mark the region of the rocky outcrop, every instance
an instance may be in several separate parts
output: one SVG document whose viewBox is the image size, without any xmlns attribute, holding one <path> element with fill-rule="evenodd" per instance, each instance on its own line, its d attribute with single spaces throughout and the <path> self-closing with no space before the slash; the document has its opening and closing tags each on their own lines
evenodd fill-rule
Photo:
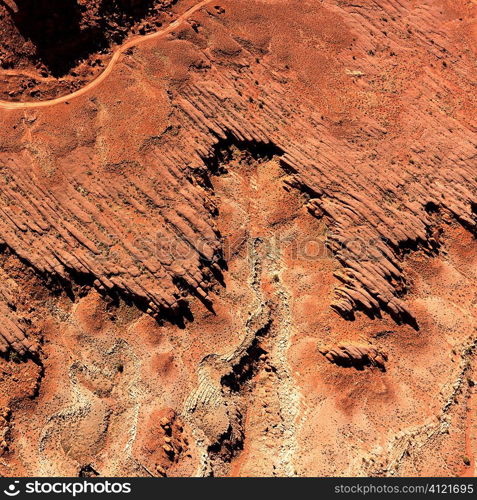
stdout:
<svg viewBox="0 0 477 500">
<path fill-rule="evenodd" d="M 0 352 L 4 355 L 8 355 L 10 350 L 22 356 L 36 353 L 38 348 L 38 343 L 34 336 L 29 319 L 24 317 L 17 309 L 18 285 L 2 271 L 0 274 L 1 283 L 0 288 Z"/>
<path fill-rule="evenodd" d="M 330 347 L 323 347 L 319 348 L 320 353 L 324 355 L 329 361 L 339 366 L 346 367 L 352 367 L 362 371 L 366 367 L 374 367 L 378 368 L 382 371 L 386 371 L 386 363 L 388 359 L 388 354 L 371 346 L 365 345 L 340 344 L 334 348 Z"/>
</svg>

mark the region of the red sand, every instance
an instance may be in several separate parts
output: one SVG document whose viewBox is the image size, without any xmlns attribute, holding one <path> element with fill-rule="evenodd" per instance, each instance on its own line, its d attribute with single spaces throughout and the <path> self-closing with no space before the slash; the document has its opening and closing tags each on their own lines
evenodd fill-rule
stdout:
<svg viewBox="0 0 477 500">
<path fill-rule="evenodd" d="M 0 145 L 0 341 L 2 373 L 0 380 L 1 475 L 147 475 L 358 476 L 473 475 L 476 467 L 475 347 L 477 259 L 476 99 L 477 6 L 469 0 L 281 1 L 226 0 L 219 3 L 180 1 L 115 25 L 124 30 L 119 44 L 112 39 L 102 54 L 91 52 L 59 77 L 42 62 L 38 46 L 22 54 L 18 27 L 6 13 L 0 27 L 10 42 L 7 67 L 0 71 Z M 25 74 L 35 81 L 33 95 L 20 83 Z M 91 15 L 81 26 L 91 26 L 99 19 Z M 149 19 L 164 19 L 156 31 Z M 98 6 L 84 1 L 90 14 Z"/>
</svg>

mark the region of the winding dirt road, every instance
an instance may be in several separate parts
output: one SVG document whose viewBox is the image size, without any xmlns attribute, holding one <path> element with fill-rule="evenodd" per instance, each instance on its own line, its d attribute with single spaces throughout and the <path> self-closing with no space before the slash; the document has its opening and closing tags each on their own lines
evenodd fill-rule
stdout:
<svg viewBox="0 0 477 500">
<path fill-rule="evenodd" d="M 48 100 L 31 102 L 13 102 L 0 100 L 0 109 L 14 110 L 33 108 L 39 108 L 51 106 L 69 101 L 86 93 L 90 90 L 101 84 L 110 74 L 114 66 L 124 52 L 130 48 L 144 42 L 167 35 L 179 26 L 193 14 L 212 1 L 210 0 L 203 0 L 186 11 L 174 21 L 165 28 L 159 31 L 143 36 L 134 37 L 116 50 L 113 55 L 104 71 L 96 78 L 80 89 L 69 94 L 56 98 Z"/>
</svg>

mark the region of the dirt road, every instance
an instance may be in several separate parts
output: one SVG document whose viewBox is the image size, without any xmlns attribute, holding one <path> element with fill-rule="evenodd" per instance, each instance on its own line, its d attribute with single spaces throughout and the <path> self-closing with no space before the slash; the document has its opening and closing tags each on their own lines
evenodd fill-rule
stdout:
<svg viewBox="0 0 477 500">
<path fill-rule="evenodd" d="M 80 89 L 69 94 L 53 99 L 41 101 L 29 102 L 12 102 L 0 100 L 0 109 L 18 109 L 39 108 L 57 105 L 69 101 L 86 93 L 102 83 L 109 75 L 122 54 L 128 49 L 141 43 L 165 36 L 178 27 L 193 14 L 212 1 L 210 0 L 203 0 L 186 11 L 174 21 L 165 28 L 159 31 L 143 36 L 134 37 L 116 50 L 113 55 L 104 71 L 96 78 Z"/>
</svg>

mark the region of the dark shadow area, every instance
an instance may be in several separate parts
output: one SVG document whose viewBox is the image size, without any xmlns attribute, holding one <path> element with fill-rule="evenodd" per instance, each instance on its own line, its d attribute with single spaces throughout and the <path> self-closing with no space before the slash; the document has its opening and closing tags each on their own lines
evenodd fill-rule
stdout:
<svg viewBox="0 0 477 500">
<path fill-rule="evenodd" d="M 219 138 L 210 155 L 204 158 L 203 161 L 206 167 L 206 171 L 199 172 L 201 179 L 206 187 L 213 189 L 210 176 L 223 174 L 227 172 L 226 164 L 232 159 L 234 150 L 238 150 L 245 157 L 249 156 L 251 160 L 255 161 L 264 160 L 270 160 L 275 156 L 280 157 L 284 154 L 283 150 L 275 144 L 256 141 L 244 141 L 239 139 L 229 131 L 224 139 Z"/>
<path fill-rule="evenodd" d="M 381 372 L 386 372 L 386 367 L 383 365 L 378 365 L 369 358 L 370 357 L 366 355 L 359 359 L 345 358 L 338 358 L 333 361 L 338 366 L 344 368 L 353 368 L 359 371 L 363 371 L 365 368 L 374 367 L 378 367 Z"/>
<path fill-rule="evenodd" d="M 237 412 L 237 415 L 233 422 L 224 433 L 221 434 L 216 441 L 207 448 L 207 451 L 212 461 L 216 461 L 218 460 L 223 462 L 230 463 L 237 453 L 243 450 L 245 437 L 243 430 L 243 418 L 240 412 Z"/>
<path fill-rule="evenodd" d="M 430 201 L 428 202 L 427 202 L 424 208 L 427 213 L 430 214 L 435 214 L 439 213 L 440 209 L 440 208 L 438 205 L 431 201 Z"/>
<path fill-rule="evenodd" d="M 46 66 L 53 76 L 60 77 L 66 74 L 82 60 L 105 49 L 113 43 L 121 43 L 134 23 L 143 19 L 157 2 L 156 0 L 102 0 L 98 2 L 81 2 L 77 0 L 0 0 L 8 10 L 21 36 L 35 45 L 37 58 Z"/>
<path fill-rule="evenodd" d="M 208 156 L 202 158 L 205 167 L 194 170 L 194 176 L 203 187 L 210 191 L 214 191 L 212 177 L 227 174 L 228 171 L 227 166 L 233 159 L 235 154 L 239 153 L 245 162 L 268 161 L 275 157 L 281 158 L 285 152 L 275 144 L 256 141 L 245 141 L 238 138 L 230 131 L 226 131 L 226 138 L 217 138 L 217 142 Z M 210 269 L 215 279 L 224 287 L 225 283 L 222 271 L 228 271 L 227 256 L 222 252 L 214 256 L 213 263 L 202 256 L 200 262 L 202 268 Z M 211 216 L 216 217 L 220 215 L 216 209 Z M 210 264 L 217 263 L 219 270 Z M 221 236 L 218 232 L 216 237 L 221 238 Z"/>
<path fill-rule="evenodd" d="M 93 467 L 91 464 L 89 464 L 84 466 L 80 469 L 78 477 L 85 478 L 96 477 L 100 475 Z"/>
<path fill-rule="evenodd" d="M 271 326 L 271 321 L 262 328 L 257 331 L 252 343 L 248 348 L 245 353 L 236 364 L 232 366 L 232 370 L 227 374 L 221 377 L 221 386 L 228 388 L 230 392 L 237 393 L 241 390 L 245 383 L 249 381 L 254 377 L 262 363 L 262 358 L 268 354 L 260 345 L 263 339 L 268 333 Z"/>
</svg>

